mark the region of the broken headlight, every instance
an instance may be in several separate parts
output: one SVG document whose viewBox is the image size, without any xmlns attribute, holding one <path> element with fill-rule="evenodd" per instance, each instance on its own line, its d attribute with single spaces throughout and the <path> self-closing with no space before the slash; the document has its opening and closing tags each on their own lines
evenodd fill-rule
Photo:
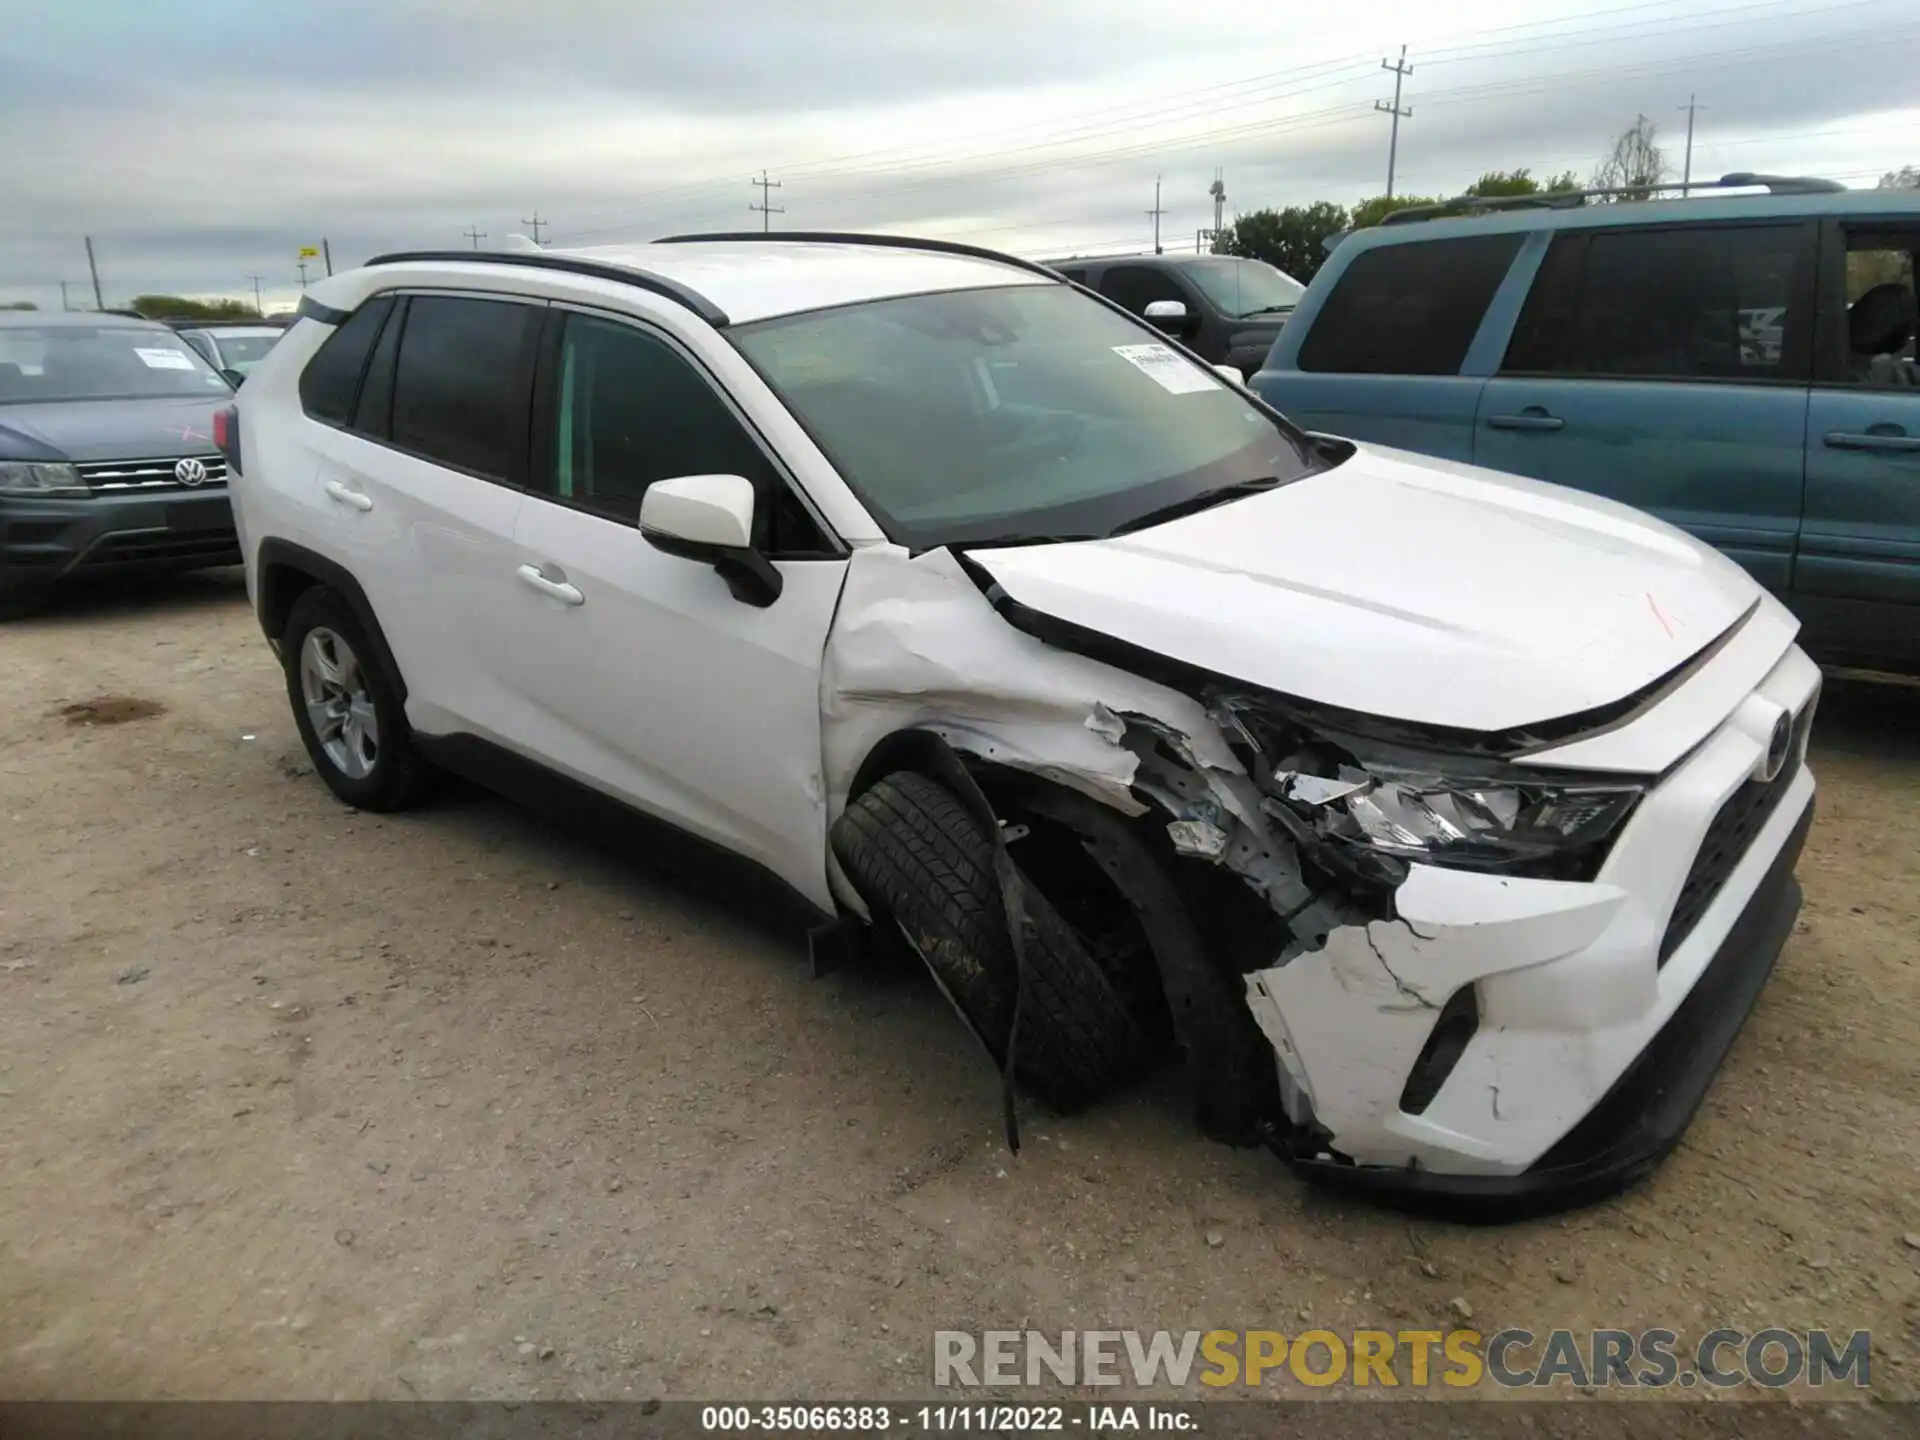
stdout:
<svg viewBox="0 0 1920 1440">
<path fill-rule="evenodd" d="M 1609 843 L 1644 793 L 1644 784 L 1607 777 L 1544 777 L 1491 755 L 1448 755 L 1401 741 L 1347 733 L 1260 700 L 1232 696 L 1213 710 L 1237 746 L 1247 752 L 1264 795 L 1263 806 L 1319 863 L 1342 872 L 1370 875 L 1391 884 L 1406 862 L 1569 880 L 1590 879 L 1604 859 Z"/>
<path fill-rule="evenodd" d="M 1559 784 L 1450 778 L 1442 774 L 1399 771 L 1377 766 L 1339 766 L 1336 780 L 1298 771 L 1279 770 L 1273 777 L 1274 799 L 1308 819 L 1327 840 L 1363 845 L 1404 859 L 1477 870 L 1509 871 L 1561 878 L 1586 878 L 1596 867 L 1605 845 L 1637 803 L 1643 787 L 1633 784 Z"/>
</svg>

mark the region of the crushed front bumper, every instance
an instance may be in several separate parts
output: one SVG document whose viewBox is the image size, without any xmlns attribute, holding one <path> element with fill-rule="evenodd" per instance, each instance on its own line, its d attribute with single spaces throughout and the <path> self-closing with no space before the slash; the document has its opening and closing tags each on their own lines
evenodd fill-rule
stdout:
<svg viewBox="0 0 1920 1440">
<path fill-rule="evenodd" d="M 1676 1145 L 1765 983 L 1800 906 L 1793 870 L 1811 822 L 1814 784 L 1803 759 L 1820 677 L 1810 661 L 1794 648 L 1718 728 L 1649 790 L 1593 883 L 1512 879 L 1419 866 L 1396 896 L 1398 919 L 1336 929 L 1323 949 L 1247 976 L 1248 1003 L 1276 1051 L 1289 1094 L 1291 1122 L 1274 1146 L 1303 1177 L 1392 1204 L 1470 1222 L 1498 1222 L 1589 1202 L 1642 1176 Z M 1775 726 L 1792 719 L 1790 752 L 1781 760 Z M 1434 1045 L 1451 1015 L 1457 1031 L 1448 1045 Z"/>
</svg>

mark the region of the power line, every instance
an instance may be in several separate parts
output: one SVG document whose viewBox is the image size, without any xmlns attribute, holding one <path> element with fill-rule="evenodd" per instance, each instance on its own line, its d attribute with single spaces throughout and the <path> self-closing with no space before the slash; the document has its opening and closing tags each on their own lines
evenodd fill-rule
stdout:
<svg viewBox="0 0 1920 1440">
<path fill-rule="evenodd" d="M 550 226 L 550 222 L 544 221 L 539 217 L 537 207 L 531 218 L 522 218 L 522 223 L 530 227 L 532 240 L 537 245 L 541 244 L 540 233 L 543 226 Z"/>
<path fill-rule="evenodd" d="M 763 167 L 760 177 L 749 182 L 760 189 L 762 198 L 760 202 L 749 204 L 750 211 L 761 213 L 763 221 L 763 233 L 770 229 L 770 216 L 776 213 L 785 214 L 784 207 L 774 207 L 770 205 L 770 190 L 774 188 L 782 188 L 782 182 L 775 182 L 768 179 L 766 171 Z"/>
<path fill-rule="evenodd" d="M 1412 115 L 1411 107 L 1402 108 L 1401 103 L 1402 85 L 1405 78 L 1413 73 L 1413 68 L 1406 63 L 1406 46 L 1402 45 L 1398 62 L 1381 61 L 1381 67 L 1395 74 L 1394 96 L 1391 105 L 1375 100 L 1374 109 L 1391 115 L 1390 146 L 1387 174 L 1386 195 L 1389 200 L 1393 194 L 1395 169 L 1397 157 L 1397 138 L 1400 119 Z"/>
<path fill-rule="evenodd" d="M 474 249 L 478 250 L 480 241 L 487 238 L 487 232 L 478 231 L 476 224 L 471 224 L 464 233 L 470 240 Z"/>
</svg>

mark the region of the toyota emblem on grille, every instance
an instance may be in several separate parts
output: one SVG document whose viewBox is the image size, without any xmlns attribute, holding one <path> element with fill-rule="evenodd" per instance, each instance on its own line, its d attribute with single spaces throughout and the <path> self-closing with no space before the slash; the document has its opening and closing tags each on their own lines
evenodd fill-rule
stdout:
<svg viewBox="0 0 1920 1440">
<path fill-rule="evenodd" d="M 1774 725 L 1764 765 L 1763 779 L 1770 782 L 1779 775 L 1790 757 L 1794 738 L 1792 717 L 1783 713 L 1777 719 Z"/>
<path fill-rule="evenodd" d="M 201 460 L 189 457 L 179 460 L 173 468 L 174 477 L 179 484 L 188 487 L 196 487 L 204 483 L 208 477 L 207 467 Z"/>
</svg>

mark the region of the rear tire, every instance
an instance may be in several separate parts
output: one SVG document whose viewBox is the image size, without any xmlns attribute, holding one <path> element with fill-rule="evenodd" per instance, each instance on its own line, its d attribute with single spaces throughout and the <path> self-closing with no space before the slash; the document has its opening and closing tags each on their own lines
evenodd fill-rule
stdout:
<svg viewBox="0 0 1920 1440">
<path fill-rule="evenodd" d="M 859 796 L 832 827 L 833 851 L 863 896 L 895 922 L 957 1009 L 1002 1064 L 1013 1019 L 1018 976 L 994 865 L 993 840 L 952 790 L 918 773 L 896 771 Z M 1139 1072 L 1143 1040 L 1115 989 L 1050 903 L 1028 881 L 1025 986 L 1015 1058 L 1015 1074 L 1034 1094 L 1062 1113 L 1084 1108 Z"/>
<path fill-rule="evenodd" d="M 414 749 L 398 689 L 354 613 L 337 592 L 321 585 L 301 593 L 292 608 L 281 644 L 289 697 L 296 724 L 316 771 L 340 801 L 357 808 L 381 812 L 405 809 L 418 802 L 432 787 L 436 772 Z"/>
</svg>

